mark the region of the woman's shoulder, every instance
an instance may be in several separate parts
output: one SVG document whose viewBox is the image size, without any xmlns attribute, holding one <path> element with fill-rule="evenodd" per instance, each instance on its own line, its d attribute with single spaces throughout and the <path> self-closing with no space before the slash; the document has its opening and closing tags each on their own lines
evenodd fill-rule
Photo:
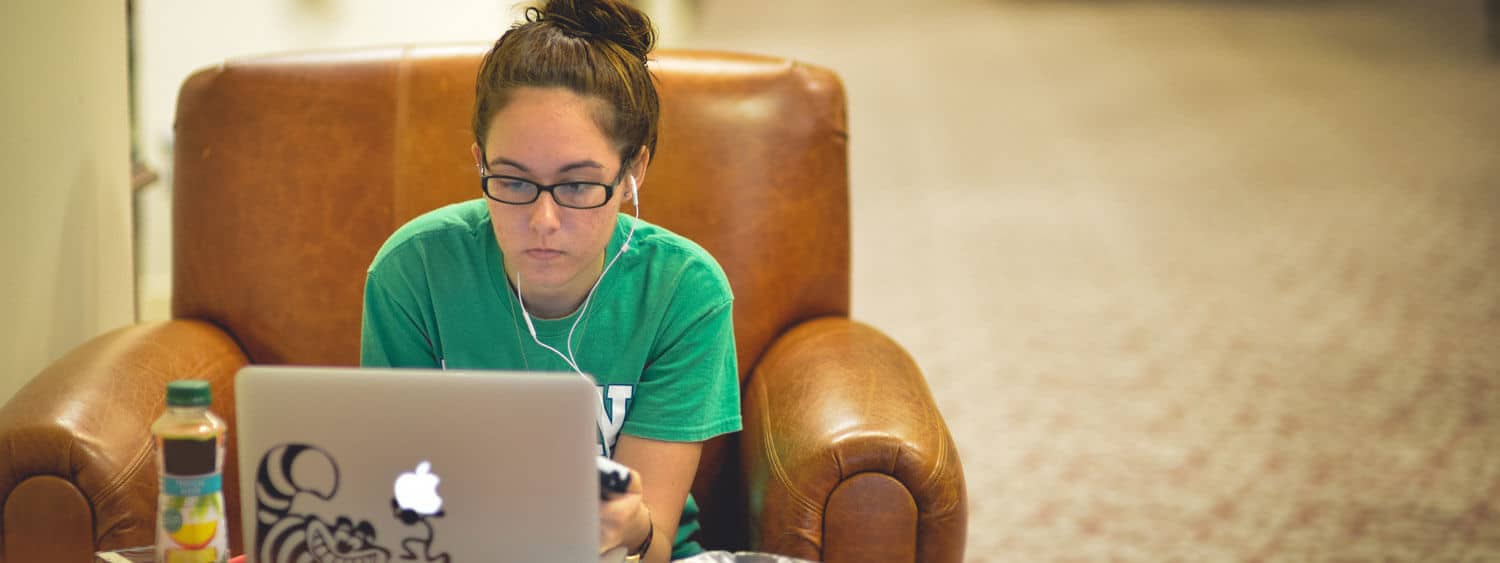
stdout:
<svg viewBox="0 0 1500 563">
<path fill-rule="evenodd" d="M 704 292 L 727 299 L 733 299 L 726 275 L 721 266 L 711 253 L 696 242 L 667 228 L 641 220 L 634 238 L 630 244 L 632 252 L 643 252 L 655 277 L 674 280 L 677 289 L 693 288 L 695 293 Z M 622 226 L 625 233 L 629 233 L 629 222 L 636 219 L 622 215 Z"/>
<path fill-rule="evenodd" d="M 390 260 L 401 260 L 414 254 L 421 247 L 432 245 L 464 245 L 475 244 L 488 229 L 490 220 L 487 208 L 481 198 L 440 207 L 427 212 L 412 219 L 400 227 L 388 238 L 377 252 L 371 264 L 371 270 Z"/>
</svg>

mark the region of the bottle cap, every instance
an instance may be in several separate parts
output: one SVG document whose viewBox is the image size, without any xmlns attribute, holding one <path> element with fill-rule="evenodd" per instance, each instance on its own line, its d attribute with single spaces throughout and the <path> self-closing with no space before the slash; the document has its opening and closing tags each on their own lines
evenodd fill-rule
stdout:
<svg viewBox="0 0 1500 563">
<path fill-rule="evenodd" d="M 166 404 L 171 407 L 205 407 L 211 404 L 211 390 L 208 382 L 201 380 L 179 380 L 168 383 Z"/>
</svg>

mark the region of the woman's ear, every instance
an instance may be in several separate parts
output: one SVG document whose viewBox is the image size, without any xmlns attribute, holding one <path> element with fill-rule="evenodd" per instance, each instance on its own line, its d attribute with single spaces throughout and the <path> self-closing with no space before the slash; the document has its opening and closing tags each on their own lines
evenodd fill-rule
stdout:
<svg viewBox="0 0 1500 563">
<path fill-rule="evenodd" d="M 471 143 L 471 152 L 473 156 L 476 168 L 482 175 L 485 167 L 484 162 L 483 153 L 477 143 Z"/>
<path fill-rule="evenodd" d="M 644 184 L 645 175 L 651 157 L 650 150 L 643 145 L 631 161 L 631 166 L 629 172 L 635 183 L 634 190 L 639 190 Z M 637 194 L 630 192 L 625 193 L 626 200 L 633 201 L 637 198 Z"/>
</svg>

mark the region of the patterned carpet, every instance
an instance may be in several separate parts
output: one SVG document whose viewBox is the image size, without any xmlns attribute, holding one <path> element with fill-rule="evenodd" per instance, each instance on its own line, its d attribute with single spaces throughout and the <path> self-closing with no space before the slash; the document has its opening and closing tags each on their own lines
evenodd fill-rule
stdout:
<svg viewBox="0 0 1500 563">
<path fill-rule="evenodd" d="M 705 0 L 691 45 L 770 52 L 829 66 L 842 73 L 849 89 L 854 187 L 855 316 L 889 332 L 918 358 L 961 449 L 970 487 L 969 561 L 1500 561 L 1500 58 L 1485 51 L 1481 2 L 925 2 L 872 1 L 856 14 L 837 2 L 751 7 Z"/>
</svg>

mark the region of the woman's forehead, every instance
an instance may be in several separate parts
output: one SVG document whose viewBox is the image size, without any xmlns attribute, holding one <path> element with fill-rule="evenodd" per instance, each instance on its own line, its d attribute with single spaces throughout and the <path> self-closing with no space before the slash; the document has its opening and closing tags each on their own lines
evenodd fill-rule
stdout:
<svg viewBox="0 0 1500 563">
<path fill-rule="evenodd" d="M 503 108 L 491 120 L 485 142 L 486 158 L 491 164 L 500 164 L 502 160 L 520 164 L 527 169 L 551 171 L 568 164 L 587 161 L 613 165 L 614 148 L 597 121 L 597 110 L 601 102 L 575 94 L 563 88 L 527 88 L 518 89 Z"/>
</svg>

